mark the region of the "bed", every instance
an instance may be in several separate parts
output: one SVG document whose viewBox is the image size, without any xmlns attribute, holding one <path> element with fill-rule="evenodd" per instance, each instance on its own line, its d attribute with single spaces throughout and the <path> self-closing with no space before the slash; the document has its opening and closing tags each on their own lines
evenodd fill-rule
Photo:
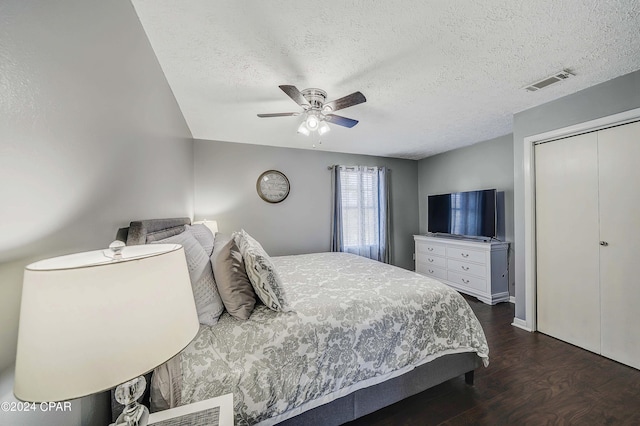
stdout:
<svg viewBox="0 0 640 426">
<path fill-rule="evenodd" d="M 473 384 L 473 370 L 488 363 L 488 346 L 480 324 L 467 303 L 456 291 L 437 281 L 402 269 L 346 253 L 316 253 L 272 258 L 290 304 L 288 312 L 275 312 L 263 304 L 255 307 L 248 320 L 240 321 L 224 312 L 214 326 L 202 325 L 194 340 L 177 357 L 159 368 L 151 381 L 152 393 L 162 394 L 167 406 L 187 404 L 230 392 L 234 394 L 235 424 L 240 425 L 256 424 L 313 425 L 341 424 L 365 415 L 448 380 L 465 374 L 466 383 Z M 189 218 L 132 221 L 131 227 L 119 230 L 118 238 L 130 244 L 140 244 L 182 232 Z M 170 395 L 153 387 L 164 385 L 170 389 Z"/>
</svg>

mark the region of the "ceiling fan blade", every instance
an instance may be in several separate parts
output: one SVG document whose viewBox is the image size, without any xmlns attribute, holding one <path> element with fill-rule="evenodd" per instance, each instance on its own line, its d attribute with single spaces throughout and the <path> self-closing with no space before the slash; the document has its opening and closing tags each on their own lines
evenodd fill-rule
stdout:
<svg viewBox="0 0 640 426">
<path fill-rule="evenodd" d="M 325 116 L 325 120 L 334 124 L 336 124 L 345 127 L 351 128 L 358 124 L 358 120 L 356 120 L 337 115 L 331 114 L 326 114 Z"/>
<path fill-rule="evenodd" d="M 291 113 L 279 113 L 261 114 L 257 114 L 257 116 L 263 118 L 276 117 L 295 116 L 300 115 L 300 113 L 298 112 L 293 112 Z"/>
<path fill-rule="evenodd" d="M 336 111 L 352 106 L 362 103 L 366 102 L 366 98 L 362 93 L 358 91 L 339 99 L 325 103 L 323 109 L 330 111 Z"/>
<path fill-rule="evenodd" d="M 293 100 L 299 105 L 306 109 L 312 107 L 307 100 L 302 94 L 295 86 L 287 85 L 282 85 L 278 87 L 283 91 Z"/>
</svg>

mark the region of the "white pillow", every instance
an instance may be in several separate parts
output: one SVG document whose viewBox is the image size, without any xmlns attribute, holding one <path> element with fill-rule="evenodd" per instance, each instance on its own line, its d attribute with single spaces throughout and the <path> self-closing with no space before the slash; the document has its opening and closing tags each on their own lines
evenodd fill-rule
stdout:
<svg viewBox="0 0 640 426">
<path fill-rule="evenodd" d="M 193 225 L 185 225 L 186 230 L 190 231 L 195 238 L 201 245 L 205 250 L 207 256 L 211 256 L 214 246 L 214 236 L 212 232 L 208 227 L 203 224 L 197 224 Z"/>
<path fill-rule="evenodd" d="M 218 319 L 224 310 L 224 306 L 216 286 L 211 266 L 211 261 L 205 250 L 196 239 L 189 230 L 186 230 L 179 234 L 165 239 L 152 242 L 152 244 L 168 243 L 179 244 L 183 246 L 185 254 L 193 291 L 199 322 L 205 325 L 213 325 L 217 323 Z"/>
<path fill-rule="evenodd" d="M 291 309 L 287 301 L 281 281 L 272 262 L 267 254 L 259 243 L 243 230 L 233 234 L 234 241 L 240 250 L 244 261 L 247 274 L 252 285 L 256 293 L 260 299 L 266 306 L 275 311 L 290 311 Z"/>
</svg>

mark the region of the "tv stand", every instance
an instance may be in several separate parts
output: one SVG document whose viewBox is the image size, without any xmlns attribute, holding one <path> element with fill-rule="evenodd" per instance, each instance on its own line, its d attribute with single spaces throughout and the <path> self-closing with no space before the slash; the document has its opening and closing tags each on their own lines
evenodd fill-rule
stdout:
<svg viewBox="0 0 640 426">
<path fill-rule="evenodd" d="M 454 238 L 449 234 L 440 234 L 435 236 L 414 235 L 415 247 L 415 267 L 416 272 L 436 279 L 463 293 L 476 297 L 481 301 L 490 305 L 509 300 L 508 283 L 508 266 L 507 255 L 509 243 L 494 241 L 481 241 L 463 238 Z"/>
</svg>

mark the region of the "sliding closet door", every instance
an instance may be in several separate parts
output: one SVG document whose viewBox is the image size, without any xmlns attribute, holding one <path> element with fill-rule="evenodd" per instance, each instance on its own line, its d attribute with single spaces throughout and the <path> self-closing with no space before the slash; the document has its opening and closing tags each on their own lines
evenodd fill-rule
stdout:
<svg viewBox="0 0 640 426">
<path fill-rule="evenodd" d="M 600 247 L 602 355 L 640 369 L 640 170 L 640 122 L 598 131 L 598 145 L 600 161 L 600 240 L 605 241 L 608 245 Z"/>
<path fill-rule="evenodd" d="M 535 146 L 537 278 L 537 324 L 539 331 L 592 351 L 600 353 L 600 330 L 598 188 L 598 162 L 597 137 L 595 133 L 590 133 Z"/>
</svg>

